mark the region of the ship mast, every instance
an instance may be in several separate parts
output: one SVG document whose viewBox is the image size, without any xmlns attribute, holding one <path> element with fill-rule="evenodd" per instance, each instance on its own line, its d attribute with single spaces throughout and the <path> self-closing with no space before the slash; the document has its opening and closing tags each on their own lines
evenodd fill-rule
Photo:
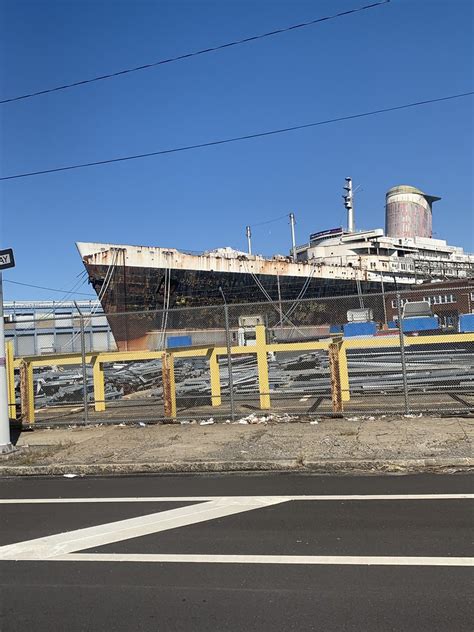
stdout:
<svg viewBox="0 0 474 632">
<path fill-rule="evenodd" d="M 289 218 L 291 227 L 292 249 L 292 256 L 293 262 L 296 262 L 297 258 L 296 251 L 295 228 L 295 216 L 293 212 L 289 213 Z"/>
<path fill-rule="evenodd" d="M 251 226 L 247 225 L 249 226 L 246 226 L 246 234 L 248 245 L 248 254 L 250 255 L 252 254 L 251 239 Z"/>
<path fill-rule="evenodd" d="M 353 196 L 352 179 L 349 177 L 345 177 L 346 183 L 344 187 L 343 187 L 347 194 L 343 195 L 344 201 L 344 205 L 347 210 L 347 224 L 348 232 L 351 233 L 355 232 L 354 217 Z"/>
</svg>

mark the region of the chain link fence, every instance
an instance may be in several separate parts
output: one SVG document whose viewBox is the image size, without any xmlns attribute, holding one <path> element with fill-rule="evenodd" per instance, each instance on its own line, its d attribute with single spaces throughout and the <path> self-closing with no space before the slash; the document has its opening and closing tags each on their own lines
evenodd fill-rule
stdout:
<svg viewBox="0 0 474 632">
<path fill-rule="evenodd" d="M 466 413 L 474 409 L 474 287 L 467 285 L 454 293 L 417 290 L 327 298 L 241 304 L 226 303 L 214 306 L 102 315 L 91 314 L 6 322 L 6 334 L 9 348 L 10 411 L 25 423 L 144 423 L 162 420 L 233 420 L 252 415 L 297 416 L 397 414 L 414 415 L 425 412 Z"/>
</svg>

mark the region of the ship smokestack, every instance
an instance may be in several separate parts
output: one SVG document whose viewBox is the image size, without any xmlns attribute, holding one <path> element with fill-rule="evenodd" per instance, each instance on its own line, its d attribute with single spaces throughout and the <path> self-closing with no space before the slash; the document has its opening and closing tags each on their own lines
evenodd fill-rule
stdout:
<svg viewBox="0 0 474 632">
<path fill-rule="evenodd" d="M 401 185 L 389 189 L 386 195 L 386 214 L 385 231 L 387 236 L 399 238 L 412 238 L 417 237 L 432 238 L 432 203 L 442 198 L 425 194 L 420 190 L 412 186 Z"/>
</svg>

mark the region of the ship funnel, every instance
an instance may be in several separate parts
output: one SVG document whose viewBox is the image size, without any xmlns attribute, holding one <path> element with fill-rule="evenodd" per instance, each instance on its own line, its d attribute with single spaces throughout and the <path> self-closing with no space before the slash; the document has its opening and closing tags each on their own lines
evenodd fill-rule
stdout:
<svg viewBox="0 0 474 632">
<path fill-rule="evenodd" d="M 432 206 L 433 202 L 440 200 L 440 197 L 428 195 L 413 186 L 401 185 L 391 188 L 386 195 L 386 214 L 385 231 L 387 236 L 399 238 L 412 238 L 417 237 L 432 238 Z"/>
</svg>

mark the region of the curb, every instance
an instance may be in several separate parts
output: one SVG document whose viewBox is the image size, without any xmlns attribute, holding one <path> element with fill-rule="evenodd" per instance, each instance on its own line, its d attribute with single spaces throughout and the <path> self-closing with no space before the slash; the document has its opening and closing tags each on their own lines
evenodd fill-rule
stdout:
<svg viewBox="0 0 474 632">
<path fill-rule="evenodd" d="M 236 461 L 159 462 L 151 463 L 114 463 L 37 465 L 25 466 L 6 465 L 0 466 L 0 476 L 52 476 L 68 474 L 74 474 L 78 476 L 97 475 L 123 475 L 155 473 L 168 474 L 181 473 L 254 472 L 272 471 L 327 474 L 384 473 L 434 473 L 467 472 L 474 469 L 474 458 L 440 458 L 383 460 L 320 460 L 316 461 L 306 460 Z"/>
</svg>

